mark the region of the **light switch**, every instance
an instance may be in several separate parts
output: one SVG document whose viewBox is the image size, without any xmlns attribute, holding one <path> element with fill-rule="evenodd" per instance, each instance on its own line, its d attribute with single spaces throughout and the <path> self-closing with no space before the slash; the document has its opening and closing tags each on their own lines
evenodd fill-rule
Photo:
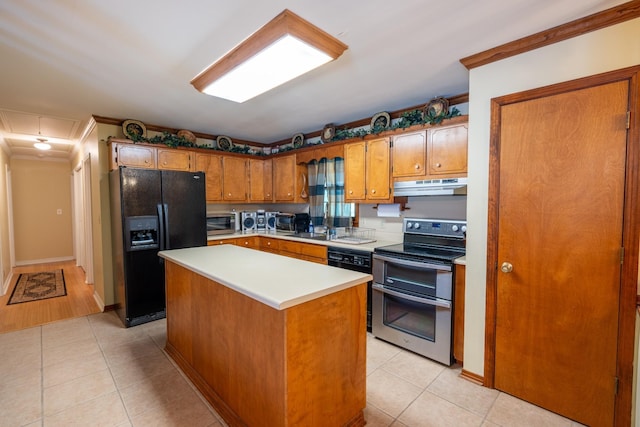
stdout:
<svg viewBox="0 0 640 427">
<path fill-rule="evenodd" d="M 57 209 L 57 215 L 62 215 L 62 209 Z"/>
</svg>

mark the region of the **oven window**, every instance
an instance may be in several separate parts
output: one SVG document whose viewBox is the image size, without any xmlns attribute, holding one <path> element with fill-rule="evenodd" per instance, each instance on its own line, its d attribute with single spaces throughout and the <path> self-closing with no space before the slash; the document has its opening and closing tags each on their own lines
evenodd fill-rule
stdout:
<svg viewBox="0 0 640 427">
<path fill-rule="evenodd" d="M 385 285 L 409 291 L 422 295 L 435 296 L 438 271 L 433 269 L 427 269 L 419 267 L 408 266 L 400 263 L 386 262 L 386 270 Z"/>
<path fill-rule="evenodd" d="M 411 301 L 385 294 L 383 298 L 383 324 L 392 328 L 430 341 L 435 342 L 436 314 L 436 307 Z"/>
</svg>

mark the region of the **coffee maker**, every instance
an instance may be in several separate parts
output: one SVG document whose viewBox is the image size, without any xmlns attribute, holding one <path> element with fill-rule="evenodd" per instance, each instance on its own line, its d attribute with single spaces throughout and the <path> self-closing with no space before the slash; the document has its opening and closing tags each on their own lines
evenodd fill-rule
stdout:
<svg viewBox="0 0 640 427">
<path fill-rule="evenodd" d="M 296 233 L 309 232 L 310 216 L 308 213 L 296 213 L 295 215 L 294 224 L 295 231 Z"/>
</svg>

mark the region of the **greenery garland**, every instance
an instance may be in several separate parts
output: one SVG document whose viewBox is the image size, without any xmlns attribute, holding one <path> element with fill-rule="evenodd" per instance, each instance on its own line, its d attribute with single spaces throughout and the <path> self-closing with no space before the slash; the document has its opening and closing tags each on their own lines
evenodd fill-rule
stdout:
<svg viewBox="0 0 640 427">
<path fill-rule="evenodd" d="M 445 120 L 462 114 L 456 107 L 452 107 L 450 111 L 444 112 L 444 111 L 437 115 L 431 115 L 418 109 L 402 113 L 400 120 L 390 126 L 373 126 L 369 130 L 361 129 L 336 129 L 335 134 L 331 141 L 336 141 L 355 138 L 362 138 L 368 135 L 375 135 L 385 131 L 399 129 L 403 129 L 420 124 L 438 124 Z M 135 143 L 139 143 L 162 144 L 172 148 L 183 147 L 208 149 L 218 151 L 226 151 L 217 147 L 197 145 L 183 137 L 172 134 L 164 130 L 163 134 L 148 138 L 134 133 L 130 133 L 126 136 Z M 234 145 L 226 152 L 231 152 L 256 155 L 257 156 L 265 156 L 266 154 L 260 150 L 252 154 L 249 146 Z M 278 152 L 285 152 L 295 150 L 293 146 L 284 145 L 278 148 Z"/>
</svg>

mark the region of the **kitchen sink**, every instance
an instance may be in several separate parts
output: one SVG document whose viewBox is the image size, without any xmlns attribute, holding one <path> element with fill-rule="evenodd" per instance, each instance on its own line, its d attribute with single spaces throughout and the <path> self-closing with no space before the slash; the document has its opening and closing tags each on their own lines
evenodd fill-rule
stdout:
<svg viewBox="0 0 640 427">
<path fill-rule="evenodd" d="M 323 233 L 318 233 L 300 232 L 302 233 L 297 233 L 293 234 L 293 237 L 297 237 L 306 239 L 317 240 L 323 240 L 323 241 L 327 240 L 327 235 Z"/>
</svg>

